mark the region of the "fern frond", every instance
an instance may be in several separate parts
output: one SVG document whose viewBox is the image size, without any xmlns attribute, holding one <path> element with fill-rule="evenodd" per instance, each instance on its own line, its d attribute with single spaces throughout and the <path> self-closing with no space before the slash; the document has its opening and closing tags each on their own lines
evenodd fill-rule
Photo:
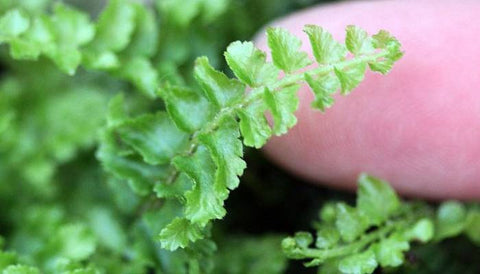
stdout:
<svg viewBox="0 0 480 274">
<path fill-rule="evenodd" d="M 474 205 L 469 208 L 458 202 L 451 201 L 442 203 L 436 213 L 432 206 L 425 203 L 401 201 L 388 183 L 377 178 L 363 174 L 358 181 L 358 194 L 355 208 L 342 202 L 327 204 L 323 207 L 320 214 L 321 220 L 313 224 L 316 234 L 315 239 L 310 232 L 298 232 L 292 237 L 285 238 L 282 243 L 283 252 L 291 259 L 308 260 L 304 266 L 320 266 L 320 273 L 357 273 L 366 274 L 373 273 L 377 267 L 387 268 L 398 267 L 406 261 L 404 254 L 412 248 L 412 243 L 427 243 L 433 241 L 438 241 L 464 233 L 478 243 L 478 234 L 479 210 Z"/>
<path fill-rule="evenodd" d="M 363 78 L 367 65 L 375 66 L 379 62 L 393 62 L 401 55 L 399 42 L 382 31 L 376 36 L 368 37 L 365 32 L 355 27 L 347 27 L 346 48 L 333 40 L 331 35 L 317 26 L 307 26 L 305 31 L 309 36 L 317 63 L 310 67 L 314 61 L 309 59 L 307 53 L 300 51 L 301 41 L 282 28 L 271 28 L 267 30 L 268 40 L 273 62 L 267 62 L 266 54 L 258 49 L 250 42 L 234 42 L 226 50 L 225 57 L 229 66 L 238 78 L 233 80 L 211 66 L 206 57 L 197 58 L 193 73 L 201 89 L 194 89 L 165 84 L 157 93 L 165 101 L 166 111 L 151 115 L 125 119 L 120 125 L 115 125 L 109 130 L 125 148 L 124 152 L 103 153 L 111 144 L 113 135 L 100 151 L 100 158 L 107 168 L 138 155 L 142 157 L 144 162 L 135 165 L 139 168 L 131 173 L 142 174 L 141 178 L 147 179 L 151 174 L 146 166 L 155 167 L 167 173 L 152 173 L 157 177 L 149 184 L 137 183 L 155 189 L 158 198 L 172 197 L 171 192 L 182 205 L 182 212 L 172 224 L 166 226 L 159 234 L 163 247 L 173 250 L 179 247 L 187 247 L 189 242 L 202 238 L 197 234 L 213 220 L 223 218 L 225 214 L 224 203 L 230 191 L 236 188 L 246 165 L 243 159 L 243 145 L 259 148 L 273 135 L 282 135 L 296 124 L 295 112 L 298 107 L 297 91 L 305 82 L 311 86 L 316 97 L 313 105 L 323 110 L 333 103 L 332 94 L 341 89 L 342 94 L 348 94 Z M 109 169 L 116 174 L 134 182 L 139 179 L 119 174 L 114 167 Z M 273 125 L 267 123 L 266 112 L 272 113 Z M 284 73 L 285 77 L 279 78 L 280 72 Z M 347 48 L 352 55 L 347 55 Z"/>
</svg>

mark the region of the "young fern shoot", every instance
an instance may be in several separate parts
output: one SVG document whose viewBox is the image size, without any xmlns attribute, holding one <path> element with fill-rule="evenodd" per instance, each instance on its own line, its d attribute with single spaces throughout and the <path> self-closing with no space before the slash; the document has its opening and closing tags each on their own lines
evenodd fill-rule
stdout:
<svg viewBox="0 0 480 274">
<path fill-rule="evenodd" d="M 402 55 L 400 43 L 387 32 L 383 30 L 370 37 L 364 30 L 354 26 L 347 26 L 345 46 L 336 42 L 328 32 L 317 26 L 309 25 L 304 29 L 310 40 L 315 60 L 310 60 L 307 53 L 300 51 L 301 41 L 282 28 L 268 28 L 267 33 L 272 62 L 267 62 L 266 54 L 258 49 L 250 42 L 234 42 L 226 49 L 225 56 L 227 63 L 237 78 L 231 78 L 213 68 L 206 57 L 200 57 L 195 61 L 194 76 L 201 89 L 165 84 L 157 93 L 164 100 L 166 111 L 129 118 L 123 111 L 122 97 L 118 97 L 112 101 L 108 130 L 104 133 L 103 143 L 98 155 L 105 167 L 119 178 L 128 180 L 137 194 L 147 197 L 146 201 L 157 200 L 160 206 L 152 210 L 161 221 L 159 237 L 162 247 L 171 250 L 185 248 L 208 235 L 211 221 L 225 217 L 224 203 L 231 190 L 235 189 L 246 166 L 243 156 L 243 146 L 261 148 L 271 136 L 284 134 L 296 124 L 295 112 L 298 106 L 297 90 L 306 82 L 316 95 L 312 107 L 323 111 L 333 104 L 333 94 L 339 90 L 345 96 L 363 80 L 367 65 L 371 70 L 385 74 Z M 268 124 L 266 112 L 272 113 L 273 125 Z"/>
<path fill-rule="evenodd" d="M 388 269 L 399 267 L 407 261 L 404 254 L 412 248 L 412 243 L 421 243 L 436 242 L 463 234 L 471 239 L 475 243 L 480 243 L 478 227 L 480 220 L 480 211 L 478 206 L 472 205 L 467 207 L 458 202 L 450 201 L 443 202 L 436 211 L 432 206 L 422 202 L 408 202 L 400 200 L 394 190 L 384 181 L 362 173 L 358 180 L 358 193 L 355 207 L 342 202 L 328 203 L 320 210 L 320 221 L 316 221 L 313 226 L 316 233 L 315 239 L 310 232 L 298 232 L 292 237 L 285 238 L 282 243 L 282 249 L 288 258 L 300 260 L 308 260 L 304 265 L 308 267 L 319 266 L 319 273 L 371 274 L 379 267 Z"/>
</svg>

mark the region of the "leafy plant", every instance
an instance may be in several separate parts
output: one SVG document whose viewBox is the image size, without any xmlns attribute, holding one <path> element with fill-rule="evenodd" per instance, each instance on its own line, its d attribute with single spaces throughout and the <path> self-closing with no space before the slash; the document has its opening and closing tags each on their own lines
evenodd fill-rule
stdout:
<svg viewBox="0 0 480 274">
<path fill-rule="evenodd" d="M 242 159 L 243 151 L 241 135 L 244 145 L 259 148 L 274 134 L 279 135 L 284 133 L 296 123 L 294 112 L 299 104 L 296 93 L 303 81 L 308 82 L 317 96 L 313 105 L 323 110 L 333 103 L 332 96 L 338 88 L 344 94 L 348 94 L 363 78 L 367 64 L 374 70 L 386 73 L 401 55 L 399 43 L 386 32 L 382 31 L 370 38 L 364 31 L 352 26 L 347 28 L 346 46 L 353 56 L 346 59 L 347 50 L 332 39 L 331 35 L 317 26 L 307 26 L 305 30 L 311 40 L 318 67 L 298 72 L 311 64 L 306 53 L 299 51 L 300 41 L 283 29 L 267 29 L 268 43 L 272 51 L 273 64 L 266 62 L 266 54 L 257 49 L 249 42 L 234 42 L 227 49 L 225 56 L 228 64 L 238 78 L 233 80 L 211 67 L 207 58 L 201 57 L 195 62 L 194 73 L 201 90 L 177 86 L 166 85 L 158 91 L 166 105 L 166 111 L 129 118 L 122 110 L 122 97 L 117 97 L 110 105 L 109 126 L 98 154 L 106 169 L 119 178 L 129 180 L 138 195 L 157 195 L 152 199 L 161 199 L 175 207 L 177 214 L 173 215 L 159 235 L 163 247 L 171 250 L 188 247 L 189 243 L 204 238 L 212 220 L 223 218 L 226 212 L 223 205 L 231 190 L 235 189 L 246 165 Z M 266 110 L 272 113 L 273 127 L 266 121 Z M 286 75 L 278 81 L 280 70 Z"/>
<path fill-rule="evenodd" d="M 244 5 L 258 5 L 256 1 L 232 2 L 228 0 L 192 0 L 179 8 L 177 1 L 158 0 L 154 3 L 141 3 L 127 0 L 110 0 L 101 12 L 89 6 L 90 13 L 80 9 L 82 5 L 95 5 L 87 1 L 76 1 L 77 7 L 57 1 L 4 1 L 0 3 L 0 43 L 5 44 L 0 55 L 4 67 L 0 83 L 0 203 L 7 210 L 0 212 L 0 269 L 3 273 L 282 273 L 288 265 L 279 250 L 281 235 L 268 233 L 266 236 L 233 235 L 222 231 L 221 223 L 215 221 L 226 217 L 225 203 L 232 190 L 237 189 L 246 166 L 244 147 L 261 148 L 271 136 L 285 134 L 296 123 L 297 92 L 301 85 L 308 84 L 315 96 L 312 107 L 323 111 L 332 106 L 337 91 L 346 96 L 361 82 L 367 69 L 387 74 L 402 54 L 400 43 L 384 29 L 372 36 L 356 26 L 347 26 L 345 45 L 335 41 L 327 31 L 313 24 L 305 27 L 314 56 L 300 50 L 301 41 L 283 28 L 267 28 L 268 44 L 272 61 L 267 61 L 267 54 L 257 49 L 252 42 L 230 42 L 222 58 L 219 53 L 230 40 L 227 33 L 246 33 L 243 21 L 247 15 Z M 369 270 L 374 267 L 371 253 L 364 251 L 376 244 L 375 252 L 386 253 L 375 264 L 397 266 L 410 241 L 422 236 L 425 242 L 432 237 L 438 240 L 464 232 L 478 243 L 478 210 L 467 211 L 464 205 L 450 202 L 439 210 L 439 216 L 434 222 L 430 207 L 401 203 L 391 189 L 378 180 L 364 175 L 357 210 L 342 203 L 336 209 L 327 206 L 322 215 L 330 216 L 318 229 L 326 232 L 316 249 L 309 248 L 311 234 L 298 233 L 295 238 L 284 240 L 286 254 L 295 258 L 311 258 L 313 265 L 345 257 L 351 270 L 360 267 Z M 379 241 L 395 231 L 410 228 L 410 238 Z M 281 11 L 288 1 L 277 1 L 265 5 L 263 12 L 269 14 L 274 6 Z M 339 246 L 341 252 L 325 259 L 321 249 Z M 427 233 L 433 221 L 438 228 L 433 236 Z M 340 226 L 339 235 L 332 231 L 332 220 Z M 223 65 L 233 78 L 214 68 Z M 371 262 L 370 269 L 357 260 Z M 384 251 L 394 245 L 395 253 Z M 219 24 L 224 19 L 233 24 Z M 251 23 L 259 25 L 267 19 Z M 208 57 L 193 58 L 205 53 Z"/>
<path fill-rule="evenodd" d="M 468 209 L 460 203 L 453 201 L 447 201 L 440 205 L 436 214 L 433 208 L 425 203 L 417 202 L 401 202 L 392 188 L 385 181 L 363 174 L 358 181 L 359 186 L 356 207 L 352 207 L 343 202 L 331 203 L 324 206 L 320 212 L 320 222 L 315 222 L 316 239 L 308 232 L 298 232 L 292 237 L 285 238 L 282 243 L 282 248 L 289 258 L 296 259 L 310 259 L 306 266 L 321 266 L 320 273 L 372 273 L 379 266 L 383 268 L 397 267 L 405 263 L 404 253 L 410 250 L 412 243 L 426 243 L 432 241 L 438 241 L 464 233 L 473 241 L 478 243 L 478 215 L 480 211 L 474 206 Z"/>
</svg>

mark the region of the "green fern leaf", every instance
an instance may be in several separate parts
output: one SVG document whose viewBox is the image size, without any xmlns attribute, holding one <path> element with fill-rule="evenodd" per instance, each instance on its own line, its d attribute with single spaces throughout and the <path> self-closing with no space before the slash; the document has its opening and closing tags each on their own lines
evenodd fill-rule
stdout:
<svg viewBox="0 0 480 274">
<path fill-rule="evenodd" d="M 291 34 L 285 30 L 280 28 L 268 28 L 267 31 L 268 41 L 268 45 L 271 51 L 272 58 L 275 65 L 277 67 L 288 73 L 304 68 L 312 63 L 308 56 L 306 52 L 300 51 L 301 41 L 296 37 Z"/>
<path fill-rule="evenodd" d="M 346 27 L 346 32 L 345 45 L 350 52 L 355 55 L 367 54 L 373 52 L 374 48 L 372 44 L 372 39 L 368 35 L 366 31 L 352 25 Z"/>
<path fill-rule="evenodd" d="M 213 69 L 210 65 L 206 57 L 201 57 L 196 60 L 194 72 L 196 80 L 200 85 L 209 101 L 219 107 L 223 107 L 231 105 L 239 101 L 244 94 L 245 90 L 245 85 L 235 79 L 230 79 L 224 74 Z"/>
<path fill-rule="evenodd" d="M 199 146 L 194 154 L 190 156 L 178 156 L 174 158 L 175 167 L 180 171 L 188 175 L 193 181 L 193 188 L 184 194 L 186 200 L 185 207 L 185 217 L 193 223 L 197 224 L 203 227 L 212 219 L 220 219 L 227 213 L 223 207 L 223 199 L 224 195 L 223 191 L 219 191 L 214 187 L 215 177 L 215 164 L 208 150 L 204 146 Z"/>
<path fill-rule="evenodd" d="M 340 83 L 338 79 L 335 75 L 329 73 L 327 74 L 321 75 L 316 79 L 309 74 L 305 74 L 305 79 L 308 84 L 314 93 L 315 97 L 314 101 L 311 103 L 312 107 L 323 111 L 332 106 L 334 102 L 334 98 L 332 96 L 340 87 Z"/>
<path fill-rule="evenodd" d="M 344 60 L 347 52 L 344 46 L 339 43 L 333 39 L 332 35 L 319 26 L 313 25 L 308 25 L 303 29 L 309 37 L 310 42 L 312 46 L 312 50 L 316 60 L 320 64 L 330 64 L 339 62 Z"/>
<path fill-rule="evenodd" d="M 270 85 L 276 81 L 279 73 L 278 69 L 270 63 L 266 63 L 266 54 L 258 49 L 250 42 L 241 42 L 237 41 L 229 45 L 225 53 L 225 58 L 229 66 L 239 79 L 252 87 L 257 87 L 263 85 Z"/>
<path fill-rule="evenodd" d="M 262 147 L 271 135 L 272 131 L 266 119 L 264 114 L 267 108 L 266 104 L 262 101 L 251 104 L 243 109 L 238 111 L 238 115 L 240 118 L 240 128 L 243 138 L 243 143 L 247 146 L 258 148 Z"/>
<path fill-rule="evenodd" d="M 201 228 L 193 224 L 189 220 L 182 218 L 176 218 L 161 231 L 159 237 L 162 243 L 162 247 L 168 250 L 175 250 L 179 248 L 183 248 L 187 246 L 190 242 L 194 242 L 198 240 L 203 238 L 203 234 Z"/>
<path fill-rule="evenodd" d="M 117 129 L 123 141 L 138 151 L 143 157 L 146 163 L 153 165 L 168 163 L 187 143 L 188 139 L 188 135 L 178 129 L 164 112 L 159 112 L 156 114 L 147 114 L 127 121 Z"/>
<path fill-rule="evenodd" d="M 280 135 L 285 134 L 288 130 L 296 124 L 297 120 L 294 114 L 298 107 L 299 101 L 297 93 L 300 87 L 301 86 L 296 85 L 292 85 L 285 88 L 280 91 L 276 92 L 272 92 L 267 88 L 265 91 L 265 100 L 266 104 L 272 115 L 274 124 L 273 129 L 273 134 Z"/>
<path fill-rule="evenodd" d="M 361 63 L 356 64 L 347 69 L 341 69 L 335 68 L 335 73 L 340 81 L 341 89 L 341 93 L 344 95 L 349 94 L 353 89 L 357 87 L 364 78 L 365 73 L 366 69 L 366 63 L 361 62 Z"/>
<path fill-rule="evenodd" d="M 210 150 L 213 159 L 217 168 L 215 175 L 215 188 L 217 193 L 221 193 L 221 197 L 223 200 L 227 198 L 228 194 L 228 189 L 233 190 L 239 185 L 239 180 L 238 176 L 242 175 L 243 171 L 246 167 L 246 163 L 242 160 L 243 152 L 243 147 L 241 142 L 239 139 L 240 135 L 238 122 L 235 121 L 230 118 L 226 118 L 226 120 L 220 122 L 218 130 L 211 134 L 206 134 L 199 137 L 200 141 Z"/>
<path fill-rule="evenodd" d="M 190 133 L 199 129 L 208 121 L 212 120 L 215 112 L 215 109 L 212 104 L 207 101 L 199 92 L 188 88 L 172 86 L 167 85 L 158 92 L 165 102 L 167 111 L 172 119 L 179 128 Z M 191 115 L 191 113 L 195 113 L 195 115 Z"/>
</svg>

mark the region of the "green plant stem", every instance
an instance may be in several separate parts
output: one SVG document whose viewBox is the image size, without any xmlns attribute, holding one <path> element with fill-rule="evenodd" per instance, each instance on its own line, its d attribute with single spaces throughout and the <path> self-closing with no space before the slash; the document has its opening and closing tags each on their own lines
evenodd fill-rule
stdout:
<svg viewBox="0 0 480 274">
<path fill-rule="evenodd" d="M 358 252 L 377 240 L 382 238 L 386 236 L 395 230 L 396 226 L 399 226 L 400 223 L 392 222 L 374 232 L 367 234 L 360 238 L 360 240 L 348 245 L 337 248 L 323 250 L 311 248 L 302 249 L 302 253 L 304 254 L 304 258 L 320 258 L 323 260 L 348 254 L 353 254 Z"/>
<path fill-rule="evenodd" d="M 273 90 L 277 90 L 282 87 L 288 86 L 299 83 L 305 81 L 305 74 L 319 75 L 329 73 L 333 71 L 335 67 L 336 68 L 341 70 L 350 66 L 356 65 L 360 63 L 368 63 L 388 55 L 388 53 L 385 49 L 372 55 L 366 55 L 351 59 L 347 60 L 334 64 L 320 66 L 309 71 L 304 72 L 297 74 L 293 74 L 287 75 L 279 81 L 270 87 Z M 261 94 L 256 93 L 250 100 L 258 100 Z"/>
</svg>

